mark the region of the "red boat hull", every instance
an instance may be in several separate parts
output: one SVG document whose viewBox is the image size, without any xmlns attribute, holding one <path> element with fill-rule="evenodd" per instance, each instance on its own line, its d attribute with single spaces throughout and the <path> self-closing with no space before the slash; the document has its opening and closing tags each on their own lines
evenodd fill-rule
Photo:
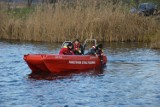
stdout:
<svg viewBox="0 0 160 107">
<path fill-rule="evenodd" d="M 58 55 L 34 54 L 27 54 L 29 55 L 24 55 L 24 59 L 32 71 L 33 72 L 44 72 L 59 73 L 69 71 L 69 72 L 76 71 L 80 71 L 84 70 L 93 69 L 105 65 L 107 61 L 107 57 L 104 55 L 102 59 L 104 59 L 101 61 L 99 57 L 90 55 Z"/>
</svg>

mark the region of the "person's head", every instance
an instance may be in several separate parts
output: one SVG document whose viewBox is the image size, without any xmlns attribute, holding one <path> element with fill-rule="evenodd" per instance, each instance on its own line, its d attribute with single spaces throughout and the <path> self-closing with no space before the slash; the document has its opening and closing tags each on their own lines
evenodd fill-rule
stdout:
<svg viewBox="0 0 160 107">
<path fill-rule="evenodd" d="M 79 39 L 76 39 L 75 42 L 75 44 L 78 44 L 79 43 Z"/>
<path fill-rule="evenodd" d="M 95 49 L 97 48 L 93 45 L 92 48 Z"/>
<path fill-rule="evenodd" d="M 72 49 L 72 43 L 70 41 L 67 46 L 69 49 Z"/>
<path fill-rule="evenodd" d="M 97 44 L 97 49 L 100 50 L 102 50 L 103 46 L 104 45 L 100 44 L 98 46 Z"/>
</svg>

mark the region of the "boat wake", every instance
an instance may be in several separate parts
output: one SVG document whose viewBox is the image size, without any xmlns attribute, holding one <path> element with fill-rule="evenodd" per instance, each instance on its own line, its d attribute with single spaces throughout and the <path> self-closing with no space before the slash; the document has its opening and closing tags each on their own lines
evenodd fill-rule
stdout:
<svg viewBox="0 0 160 107">
<path fill-rule="evenodd" d="M 108 60 L 108 62 L 113 63 L 119 62 L 130 63 L 152 63 L 152 62 L 156 63 L 160 63 L 160 60 L 158 59 L 114 59 L 116 60 L 112 59 L 114 60 Z"/>
</svg>

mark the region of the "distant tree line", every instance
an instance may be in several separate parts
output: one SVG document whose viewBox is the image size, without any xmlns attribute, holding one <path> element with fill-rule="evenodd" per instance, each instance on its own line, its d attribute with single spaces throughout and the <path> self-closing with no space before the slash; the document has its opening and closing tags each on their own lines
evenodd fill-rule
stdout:
<svg viewBox="0 0 160 107">
<path fill-rule="evenodd" d="M 109 2 L 112 1 L 113 3 L 113 5 L 118 3 L 122 1 L 123 2 L 127 3 L 131 3 L 135 5 L 136 6 L 140 5 L 139 4 L 139 3 L 144 2 L 151 2 L 156 3 L 160 5 L 160 0 L 108 0 Z M 46 3 L 53 4 L 57 2 L 59 0 L 27 0 L 27 6 L 28 4 L 29 8 L 31 6 L 33 2 L 37 2 Z M 20 1 L 18 2 L 26 1 L 26 0 L 0 0 L 1 1 L 14 2 Z M 64 1 L 75 1 L 73 0 L 61 0 Z"/>
<path fill-rule="evenodd" d="M 58 1 L 56 0 L 41 0 L 42 3 L 51 3 L 49 4 L 55 3 Z M 32 3 L 34 0 L 28 0 L 28 6 L 30 7 Z"/>
<path fill-rule="evenodd" d="M 27 2 L 27 6 L 30 7 L 31 6 L 33 2 L 38 3 L 39 2 L 44 3 L 48 3 L 53 4 L 51 3 L 55 3 L 59 0 L 0 0 L 0 2 L 14 3 L 18 3 L 19 1 L 19 3 L 23 2 Z"/>
</svg>

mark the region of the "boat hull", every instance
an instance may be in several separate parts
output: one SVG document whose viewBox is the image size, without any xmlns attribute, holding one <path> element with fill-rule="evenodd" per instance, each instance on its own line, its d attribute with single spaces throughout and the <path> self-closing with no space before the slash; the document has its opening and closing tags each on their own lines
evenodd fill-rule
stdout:
<svg viewBox="0 0 160 107">
<path fill-rule="evenodd" d="M 85 70 L 92 69 L 103 66 L 105 65 L 107 61 L 107 57 L 104 55 L 102 59 L 104 60 L 99 60 L 101 59 L 97 56 L 89 55 L 54 55 L 36 54 L 27 54 L 29 55 L 24 55 L 24 59 L 28 65 L 32 72 L 49 72 L 57 74 L 58 73 L 66 72 L 81 71 Z"/>
<path fill-rule="evenodd" d="M 24 60 L 25 60 L 29 67 L 32 71 L 33 72 L 38 72 L 42 71 L 49 72 L 48 68 L 46 67 L 43 61 L 45 59 L 42 59 L 46 56 L 43 54 L 26 54 L 28 55 L 24 55 Z"/>
</svg>

